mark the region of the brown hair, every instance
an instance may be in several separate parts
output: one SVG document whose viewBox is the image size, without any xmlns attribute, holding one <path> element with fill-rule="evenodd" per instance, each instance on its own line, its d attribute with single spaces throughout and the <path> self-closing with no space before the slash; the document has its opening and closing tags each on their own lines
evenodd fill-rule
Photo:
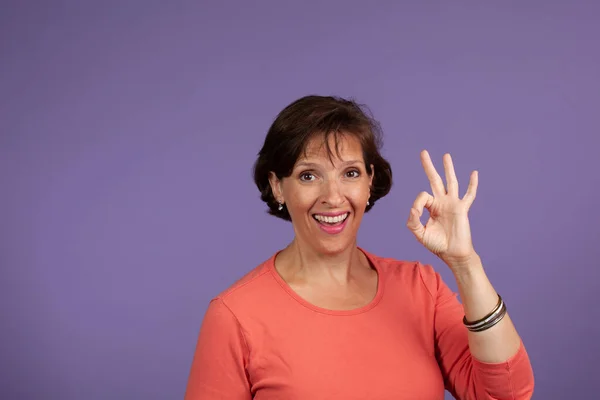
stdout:
<svg viewBox="0 0 600 400">
<path fill-rule="evenodd" d="M 337 97 L 309 95 L 294 101 L 282 110 L 271 125 L 254 166 L 254 180 L 261 194 L 261 198 L 269 207 L 269 214 L 290 221 L 291 219 L 286 207 L 278 211 L 279 205 L 274 197 L 269 181 L 269 173 L 273 172 L 279 179 L 290 176 L 297 160 L 306 150 L 307 143 L 316 135 L 322 135 L 330 158 L 334 155 L 328 144 L 329 137 L 333 134 L 337 148 L 340 135 L 349 134 L 357 138 L 361 144 L 367 173 L 372 174 L 371 164 L 376 172 L 372 183 L 369 204 L 364 212 L 370 211 L 377 200 L 388 194 L 392 185 L 392 172 L 390 164 L 380 153 L 382 142 L 382 131 L 379 124 L 371 115 L 367 108 L 353 101 Z"/>
</svg>

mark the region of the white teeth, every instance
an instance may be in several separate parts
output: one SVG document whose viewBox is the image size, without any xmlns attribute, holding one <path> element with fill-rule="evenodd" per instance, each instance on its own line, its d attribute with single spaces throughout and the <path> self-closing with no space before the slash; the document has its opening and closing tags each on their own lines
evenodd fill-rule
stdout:
<svg viewBox="0 0 600 400">
<path fill-rule="evenodd" d="M 314 216 L 318 221 L 322 222 L 331 223 L 329 224 L 337 223 L 341 222 L 345 220 L 349 214 L 350 213 L 344 213 L 346 214 L 339 215 L 334 217 L 318 215 L 318 214 Z"/>
</svg>

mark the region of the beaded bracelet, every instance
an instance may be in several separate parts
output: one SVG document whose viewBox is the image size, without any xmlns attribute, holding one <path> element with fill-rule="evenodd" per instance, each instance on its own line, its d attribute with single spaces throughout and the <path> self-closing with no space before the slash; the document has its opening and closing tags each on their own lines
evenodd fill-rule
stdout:
<svg viewBox="0 0 600 400">
<path fill-rule="evenodd" d="M 463 322 L 469 331 L 474 332 L 480 332 L 488 329 L 492 327 L 498 323 L 503 319 L 507 312 L 507 308 L 501 296 L 498 294 L 498 302 L 496 306 L 491 313 L 480 319 L 476 321 L 471 322 L 467 321 L 466 316 L 463 318 Z"/>
</svg>

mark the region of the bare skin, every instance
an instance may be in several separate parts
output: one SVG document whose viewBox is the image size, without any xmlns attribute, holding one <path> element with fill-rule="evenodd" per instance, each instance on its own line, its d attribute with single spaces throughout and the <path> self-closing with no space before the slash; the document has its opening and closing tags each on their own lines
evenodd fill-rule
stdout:
<svg viewBox="0 0 600 400">
<path fill-rule="evenodd" d="M 446 182 L 446 187 L 435 168 L 427 151 L 422 151 L 421 162 L 430 183 L 433 195 L 423 191 L 418 195 L 410 211 L 407 225 L 420 243 L 446 263 L 455 277 L 467 320 L 474 321 L 486 316 L 495 306 L 498 300 L 498 295 L 485 273 L 481 258 L 475 250 L 472 243 L 468 212 L 475 199 L 478 185 L 478 171 L 472 171 L 467 190 L 463 198 L 459 198 L 459 186 L 450 154 L 445 154 L 443 160 Z M 521 339 L 507 314 L 500 322 L 491 328 L 482 332 L 468 332 L 470 352 L 476 358 L 484 362 L 497 363 L 506 361 L 518 351 Z M 424 226 L 420 220 L 425 209 L 429 211 L 429 219 Z"/>
</svg>

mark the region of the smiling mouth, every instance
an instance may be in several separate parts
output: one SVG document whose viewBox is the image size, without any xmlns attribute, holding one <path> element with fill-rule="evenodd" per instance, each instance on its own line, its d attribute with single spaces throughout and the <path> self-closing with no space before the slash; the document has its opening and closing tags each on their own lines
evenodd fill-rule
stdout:
<svg viewBox="0 0 600 400">
<path fill-rule="evenodd" d="M 314 214 L 313 217 L 317 222 L 323 225 L 328 226 L 333 226 L 340 225 L 346 220 L 350 213 L 346 211 L 346 213 L 335 216 L 325 216 L 318 214 Z"/>
</svg>

